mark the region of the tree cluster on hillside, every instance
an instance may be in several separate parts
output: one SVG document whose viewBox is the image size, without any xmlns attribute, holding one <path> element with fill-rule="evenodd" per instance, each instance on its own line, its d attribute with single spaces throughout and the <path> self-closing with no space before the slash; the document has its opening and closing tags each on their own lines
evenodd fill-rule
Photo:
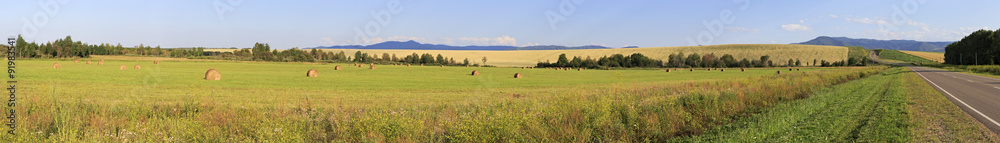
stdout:
<svg viewBox="0 0 1000 143">
<path fill-rule="evenodd" d="M 958 42 L 952 43 L 945 48 L 945 63 L 957 65 L 989 65 L 1000 64 L 1000 28 L 996 31 L 990 30 L 978 30 L 963 38 Z"/>
<path fill-rule="evenodd" d="M 568 59 L 565 53 L 560 55 L 556 63 L 550 63 L 549 61 L 537 63 L 536 67 L 561 67 L 584 68 L 618 67 L 624 67 L 628 68 L 637 67 L 661 67 L 664 61 L 660 60 L 657 60 L 649 58 L 639 53 L 635 53 L 627 56 L 620 54 L 616 54 L 609 56 L 605 56 L 598 59 L 594 59 L 590 57 L 582 58 L 578 56 L 574 56 L 572 60 Z"/>
</svg>

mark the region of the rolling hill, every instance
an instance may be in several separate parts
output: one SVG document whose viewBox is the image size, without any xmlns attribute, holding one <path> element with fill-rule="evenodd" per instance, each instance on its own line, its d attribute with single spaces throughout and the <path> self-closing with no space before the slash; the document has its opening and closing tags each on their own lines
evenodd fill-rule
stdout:
<svg viewBox="0 0 1000 143">
<path fill-rule="evenodd" d="M 411 41 L 388 41 L 371 45 L 364 46 L 360 45 L 349 45 L 318 47 L 314 47 L 317 49 L 395 49 L 418 50 L 488 50 L 492 51 L 511 50 L 555 50 L 578 49 L 609 49 L 609 47 L 591 45 L 572 47 L 553 45 L 527 46 L 522 47 L 512 46 L 474 46 L 476 45 L 468 46 L 455 46 L 435 44 L 425 44 L 410 40 Z"/>
<path fill-rule="evenodd" d="M 886 40 L 864 39 L 858 39 L 843 37 L 835 37 L 821 36 L 814 39 L 800 43 L 794 43 L 792 44 L 815 45 L 844 46 L 859 46 L 868 49 L 889 49 L 896 50 L 919 51 L 943 52 L 945 47 L 953 42 L 928 42 L 909 40 Z"/>
<path fill-rule="evenodd" d="M 595 49 L 555 50 L 516 50 L 494 51 L 472 50 L 405 50 L 395 49 L 391 50 L 383 49 L 320 49 L 324 51 L 338 52 L 343 51 L 350 55 L 358 51 L 365 53 L 376 54 L 388 53 L 401 57 L 415 53 L 420 54 L 426 53 L 435 54 L 440 54 L 446 57 L 451 57 L 460 62 L 466 58 L 475 63 L 482 63 L 481 58 L 487 57 L 486 64 L 507 67 L 533 66 L 540 62 L 548 61 L 555 62 L 560 54 L 564 53 L 571 57 L 576 56 L 595 58 L 617 54 L 625 54 L 640 53 L 648 57 L 666 61 L 670 54 L 682 53 L 687 54 L 697 53 L 702 54 L 714 53 L 718 56 L 725 54 L 731 54 L 737 59 L 757 59 L 765 55 L 771 56 L 771 60 L 777 63 L 783 63 L 790 59 L 800 59 L 803 63 L 807 62 L 812 63 L 813 59 L 819 60 L 836 61 L 846 60 L 848 56 L 848 48 L 841 46 L 828 46 L 785 44 L 732 44 L 728 45 L 691 46 L 681 47 L 657 47 L 635 48 Z"/>
</svg>

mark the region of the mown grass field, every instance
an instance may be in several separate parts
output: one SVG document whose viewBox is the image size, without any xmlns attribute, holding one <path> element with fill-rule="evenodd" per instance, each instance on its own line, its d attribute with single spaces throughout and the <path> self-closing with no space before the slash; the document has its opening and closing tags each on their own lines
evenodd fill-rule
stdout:
<svg viewBox="0 0 1000 143">
<path fill-rule="evenodd" d="M 926 59 L 931 60 L 938 63 L 943 63 L 944 61 L 944 53 L 939 52 L 935 52 L 915 51 L 908 51 L 900 50 L 900 52 L 901 52 L 919 57 Z"/>
<path fill-rule="evenodd" d="M 825 86 L 862 77 L 876 70 L 865 68 L 804 68 L 800 71 L 789 71 L 785 68 L 771 69 L 748 69 L 747 73 L 730 68 L 725 72 L 700 69 L 694 71 L 632 70 L 595 70 L 573 71 L 545 69 L 395 66 L 379 65 L 373 70 L 342 65 L 344 70 L 332 71 L 334 64 L 203 61 L 163 61 L 156 65 L 144 60 L 107 60 L 104 65 L 86 65 L 83 58 L 80 63 L 64 60 L 18 60 L 19 75 L 18 136 L 0 135 L 0 139 L 17 142 L 50 141 L 200 141 L 211 142 L 244 141 L 400 141 L 407 142 L 440 141 L 470 142 L 515 141 L 622 141 L 663 140 L 677 136 L 695 134 L 774 104 L 792 100 Z M 200 79 L 207 68 L 219 69 L 223 75 L 222 81 L 207 81 Z M 307 69 L 320 69 L 319 77 L 307 78 L 304 74 Z M 131 66 L 141 64 L 143 69 L 118 70 L 119 65 Z M 524 74 L 525 78 L 511 78 L 516 71 Z M 480 76 L 467 75 L 473 70 L 482 71 Z M 51 69 L 53 63 L 61 63 L 63 68 Z"/>
<path fill-rule="evenodd" d="M 948 100 L 948 99 L 932 88 L 918 76 L 904 67 L 895 67 L 868 78 L 849 82 L 819 91 L 809 98 L 775 106 L 773 110 L 758 114 L 729 125 L 716 128 L 704 135 L 677 139 L 676 141 L 693 142 L 997 142 L 999 138 Z"/>
<path fill-rule="evenodd" d="M 877 52 L 879 57 L 883 59 L 887 59 L 891 62 L 911 62 L 915 63 L 928 62 L 936 62 L 931 60 L 930 60 L 920 57 L 912 55 L 902 52 L 898 50 L 879 49 L 875 51 L 879 51 L 881 52 Z"/>
<path fill-rule="evenodd" d="M 802 45 L 786 44 L 733 44 L 728 45 L 689 46 L 683 47 L 659 47 L 637 48 L 599 49 L 569 50 L 530 50 L 508 51 L 473 51 L 451 50 L 368 50 L 346 49 L 323 49 L 323 51 L 338 52 L 343 51 L 351 57 L 357 51 L 381 56 L 382 53 L 395 54 L 400 58 L 413 53 L 421 54 L 425 53 L 438 54 L 448 57 L 452 57 L 457 61 L 461 61 L 467 58 L 474 63 L 482 63 L 481 58 L 487 57 L 486 64 L 507 67 L 535 66 L 538 62 L 549 61 L 555 63 L 561 53 L 571 57 L 575 56 L 597 58 L 618 54 L 628 55 L 635 53 L 640 53 L 653 59 L 668 60 L 669 55 L 682 52 L 686 55 L 696 53 L 703 55 L 713 53 L 718 56 L 725 54 L 731 54 L 738 60 L 745 58 L 749 60 L 758 59 L 762 56 L 769 55 L 771 60 L 781 63 L 790 59 L 798 59 L 811 62 L 813 59 L 831 61 L 848 60 L 848 47 L 832 46 Z M 232 51 L 235 49 L 206 49 L 206 51 Z"/>
</svg>

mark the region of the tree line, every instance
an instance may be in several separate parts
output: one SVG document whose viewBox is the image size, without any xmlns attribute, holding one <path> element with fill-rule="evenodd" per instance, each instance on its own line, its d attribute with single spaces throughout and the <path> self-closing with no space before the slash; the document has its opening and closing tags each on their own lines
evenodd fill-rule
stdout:
<svg viewBox="0 0 1000 143">
<path fill-rule="evenodd" d="M 741 60 L 736 60 L 731 54 L 726 54 L 719 56 L 713 53 L 707 54 L 700 54 L 694 53 L 686 55 L 683 52 L 669 55 L 666 63 L 661 60 L 652 59 L 639 53 L 635 53 L 627 56 L 620 54 L 616 54 L 609 56 L 605 56 L 598 59 L 593 59 L 589 57 L 583 58 L 575 55 L 570 61 L 564 53 L 560 55 L 555 64 L 548 61 L 537 63 L 536 67 L 561 67 L 584 68 L 593 68 L 626 67 L 626 68 L 639 67 L 655 67 L 686 68 L 730 68 L 739 67 L 743 68 L 750 67 L 784 67 L 807 66 L 836 67 L 834 66 L 862 66 L 866 65 L 866 59 L 862 59 L 851 57 L 846 61 L 830 61 L 813 59 L 812 62 L 795 59 L 789 59 L 786 61 L 772 61 L 769 55 L 762 56 L 757 59 L 750 59 L 744 58 Z"/>
<path fill-rule="evenodd" d="M 582 58 L 578 56 L 574 56 L 571 61 L 565 54 L 560 54 L 556 63 L 550 63 L 549 61 L 537 63 L 536 67 L 544 68 L 545 67 L 561 67 L 584 68 L 594 69 L 604 67 L 623 67 L 627 68 L 640 67 L 661 67 L 663 61 L 649 58 L 639 53 L 635 53 L 627 56 L 620 54 L 616 54 L 609 56 L 605 56 L 598 59 L 594 59 L 590 57 Z"/>
<path fill-rule="evenodd" d="M 130 55 L 153 56 L 178 57 L 201 56 L 204 52 L 204 48 L 179 48 L 163 49 L 158 46 L 154 47 L 142 45 L 131 47 L 123 47 L 121 44 L 113 45 L 109 43 L 93 44 L 84 43 L 80 41 L 73 41 L 71 36 L 66 36 L 65 38 L 43 43 L 27 42 L 19 35 L 16 40 L 15 49 L 16 57 L 21 58 L 73 58 L 77 57 L 86 58 L 92 55 Z"/>
<path fill-rule="evenodd" d="M 962 65 L 991 65 L 1000 64 L 1000 28 L 996 31 L 990 30 L 978 30 L 963 38 L 959 41 L 946 46 L 945 51 L 945 64 Z"/>
<path fill-rule="evenodd" d="M 443 65 L 460 65 L 481 66 L 480 63 L 473 63 L 467 58 L 460 62 L 451 57 L 446 57 L 440 54 L 435 56 L 429 53 L 406 55 L 401 58 L 394 54 L 382 53 L 382 55 L 357 52 L 352 56 L 348 56 L 344 51 L 336 52 L 314 49 L 308 50 L 296 48 L 284 50 L 271 49 L 268 43 L 257 43 L 251 48 L 236 49 L 232 52 L 206 51 L 204 47 L 186 48 L 162 48 L 158 46 L 153 47 L 140 44 L 132 47 L 124 47 L 120 44 L 114 45 L 108 43 L 96 44 L 89 44 L 78 41 L 73 41 L 71 36 L 53 41 L 39 44 L 34 42 L 27 42 L 19 35 L 16 40 L 15 51 L 18 58 L 88 58 L 92 55 L 125 55 L 148 56 L 230 60 L 259 61 L 288 62 L 315 62 L 319 61 L 336 62 L 386 63 L 401 63 Z M 481 62 L 485 63 L 487 59 L 484 57 Z M 8 46 L 1 46 L 5 51 Z"/>
</svg>

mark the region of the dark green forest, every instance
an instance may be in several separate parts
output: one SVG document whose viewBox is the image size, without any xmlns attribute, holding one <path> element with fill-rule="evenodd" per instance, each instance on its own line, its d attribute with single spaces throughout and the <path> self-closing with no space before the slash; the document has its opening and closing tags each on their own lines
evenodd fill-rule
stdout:
<svg viewBox="0 0 1000 143">
<path fill-rule="evenodd" d="M 947 46 L 945 50 L 945 64 L 962 65 L 991 65 L 1000 64 L 1000 28 L 996 31 L 990 30 L 978 30 L 963 38 L 958 42 L 953 43 Z"/>
</svg>

